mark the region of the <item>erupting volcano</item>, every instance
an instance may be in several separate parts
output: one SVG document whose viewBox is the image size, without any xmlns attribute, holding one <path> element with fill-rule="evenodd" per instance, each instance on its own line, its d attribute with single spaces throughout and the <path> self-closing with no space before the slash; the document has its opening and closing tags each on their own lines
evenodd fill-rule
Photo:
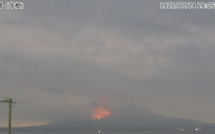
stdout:
<svg viewBox="0 0 215 134">
<path fill-rule="evenodd" d="M 96 108 L 98 109 L 95 109 L 91 117 L 91 119 L 99 119 L 97 120 L 101 119 L 105 119 L 109 117 L 109 115 L 110 117 L 112 113 L 111 112 L 111 111 L 101 108 Z"/>
</svg>

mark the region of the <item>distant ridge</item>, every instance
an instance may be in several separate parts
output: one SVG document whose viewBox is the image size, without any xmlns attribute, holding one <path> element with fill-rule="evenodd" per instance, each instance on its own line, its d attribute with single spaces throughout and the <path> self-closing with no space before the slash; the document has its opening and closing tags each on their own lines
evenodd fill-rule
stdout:
<svg viewBox="0 0 215 134">
<path fill-rule="evenodd" d="M 215 125 L 192 120 L 167 117 L 155 114 L 146 110 L 141 109 L 133 105 L 123 105 L 116 107 L 113 111 L 113 115 L 106 119 L 97 120 L 87 119 L 62 120 L 57 120 L 50 123 L 46 125 L 39 126 L 23 127 L 17 128 L 13 128 L 13 131 L 18 131 L 22 132 L 27 131 L 35 131 L 33 132 L 40 131 L 74 131 L 96 131 L 100 130 L 107 131 L 134 131 L 155 130 L 169 130 L 188 129 L 203 128 L 201 129 L 215 128 Z M 7 131 L 7 129 L 5 128 L 0 128 L 0 131 Z"/>
</svg>

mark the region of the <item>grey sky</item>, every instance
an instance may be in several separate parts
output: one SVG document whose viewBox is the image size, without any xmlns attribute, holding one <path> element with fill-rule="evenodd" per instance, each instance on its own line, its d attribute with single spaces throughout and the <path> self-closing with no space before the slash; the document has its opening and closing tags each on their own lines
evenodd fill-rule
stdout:
<svg viewBox="0 0 215 134">
<path fill-rule="evenodd" d="M 0 42 L 0 99 L 9 96 L 19 103 L 14 108 L 14 126 L 42 124 L 60 118 L 69 118 L 75 111 L 80 112 L 73 109 L 84 109 L 93 102 L 102 102 L 108 105 L 113 105 L 131 103 L 159 114 L 167 116 L 193 119 L 208 122 L 215 123 L 215 89 L 215 68 L 215 44 L 215 29 L 214 25 L 215 19 L 215 10 L 159 10 L 159 1 L 135 0 L 63 0 L 37 1 L 25 0 L 25 10 L 0 10 L 0 25 L 1 31 Z M 7 126 L 7 107 L 1 104 L 0 110 L 1 126 Z"/>
</svg>

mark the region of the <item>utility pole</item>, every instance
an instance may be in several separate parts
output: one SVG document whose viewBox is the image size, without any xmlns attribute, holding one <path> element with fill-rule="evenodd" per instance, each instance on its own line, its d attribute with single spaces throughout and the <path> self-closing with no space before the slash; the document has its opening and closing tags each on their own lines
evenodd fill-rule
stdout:
<svg viewBox="0 0 215 134">
<path fill-rule="evenodd" d="M 12 109 L 12 104 L 17 102 L 13 102 L 12 99 L 13 98 L 6 97 L 4 100 L 0 101 L 0 103 L 8 103 L 9 105 L 9 110 L 8 123 L 8 134 L 11 134 L 11 123 Z"/>
</svg>

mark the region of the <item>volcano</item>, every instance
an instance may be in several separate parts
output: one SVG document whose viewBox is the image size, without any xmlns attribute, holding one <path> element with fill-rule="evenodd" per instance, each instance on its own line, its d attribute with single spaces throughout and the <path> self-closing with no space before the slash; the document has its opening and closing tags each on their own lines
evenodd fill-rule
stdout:
<svg viewBox="0 0 215 134">
<path fill-rule="evenodd" d="M 151 112 L 146 110 L 144 110 L 133 105 L 123 105 L 116 107 L 110 111 L 111 110 L 103 109 L 99 109 L 89 118 L 77 118 L 69 120 L 57 120 L 43 126 L 39 126 L 20 128 L 15 128 L 14 131 L 69 131 L 93 131 L 97 132 L 98 130 L 107 131 L 131 131 L 154 130 L 168 130 L 177 129 L 181 128 L 186 129 L 205 128 L 215 128 L 215 124 L 209 124 L 197 121 L 185 119 L 181 119 L 162 116 Z"/>
</svg>

